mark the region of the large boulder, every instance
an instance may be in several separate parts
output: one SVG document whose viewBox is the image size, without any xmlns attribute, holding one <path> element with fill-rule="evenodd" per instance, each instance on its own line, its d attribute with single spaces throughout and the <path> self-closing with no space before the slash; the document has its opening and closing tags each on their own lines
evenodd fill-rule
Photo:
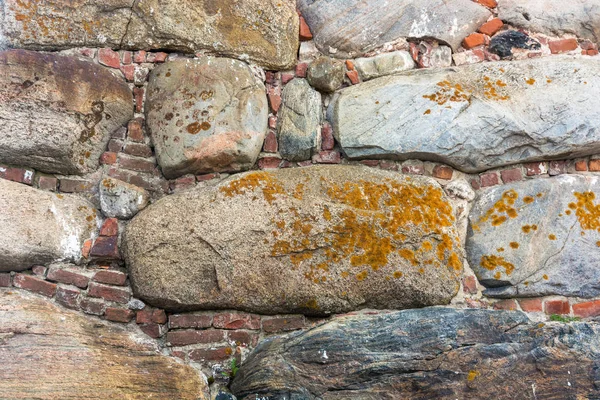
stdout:
<svg viewBox="0 0 600 400">
<path fill-rule="evenodd" d="M 416 158 L 445 162 L 465 172 L 477 172 L 514 163 L 597 154 L 600 150 L 600 116 L 596 111 L 600 106 L 600 61 L 596 59 L 578 59 L 558 57 L 549 59 L 527 60 L 508 63 L 489 63 L 432 71 L 413 71 L 394 76 L 380 78 L 344 89 L 327 111 L 338 140 L 344 151 L 351 158 L 386 158 L 407 159 Z"/>
<path fill-rule="evenodd" d="M 486 292 L 491 296 L 528 296 L 561 295 L 587 298 L 600 296 L 600 206 L 597 199 L 600 195 L 600 178 L 591 176 L 563 175 L 554 178 L 523 181 L 481 191 L 471 211 L 466 249 L 470 265 L 476 273 L 481 283 L 491 288 Z"/>
<path fill-rule="evenodd" d="M 59 307 L 40 296 L 12 289 L 0 289 L 0 397 L 8 399 L 38 399 L 42 400 L 65 399 L 176 399 L 203 400 L 207 391 L 206 383 L 200 373 L 169 358 L 161 355 L 157 345 L 133 326 L 110 323 Z"/>
<path fill-rule="evenodd" d="M 260 152 L 266 134 L 268 119 L 268 105 L 264 86 L 253 74 L 250 68 L 242 62 L 233 59 L 209 57 L 204 56 L 197 59 L 179 59 L 161 65 L 153 70 L 150 77 L 146 107 L 147 124 L 152 137 L 158 162 L 165 176 L 170 179 L 189 173 L 196 174 L 215 172 L 246 170 L 253 166 Z"/>
<path fill-rule="evenodd" d="M 385 44 L 407 38 L 433 38 L 449 44 L 455 51 L 467 35 L 476 31 L 491 15 L 488 9 L 470 0 L 416 0 L 400 1 L 374 0 L 366 2 L 361 0 L 298 0 L 298 7 L 309 26 L 315 43 L 321 52 L 332 57 L 349 58 L 360 56 Z"/>
<path fill-rule="evenodd" d="M 71 57 L 20 50 L 0 51 L 0 131 L 0 162 L 25 166 L 49 173 L 82 174 L 98 169 L 100 156 L 105 149 L 111 132 L 123 125 L 133 117 L 133 103 L 131 91 L 124 81 L 98 65 Z"/>
<path fill-rule="evenodd" d="M 146 0 L 142 1 L 122 0 L 80 0 L 66 2 L 62 0 L 27 1 L 15 0 L 0 1 L 0 15 L 5 17 L 0 29 L 0 38 L 3 34 L 9 47 L 39 50 L 53 50 L 77 47 L 104 47 L 128 49 L 166 49 L 193 53 L 199 50 L 207 50 L 220 54 L 253 61 L 269 69 L 286 69 L 294 66 L 298 44 L 299 21 L 293 0 Z"/>
<path fill-rule="evenodd" d="M 126 229 L 123 250 L 136 296 L 153 305 L 169 309 L 238 309 L 265 314 L 278 313 L 304 313 L 308 315 L 327 315 L 366 307 L 383 308 L 406 308 L 448 303 L 458 290 L 458 276 L 462 270 L 461 249 L 455 228 L 455 219 L 452 208 L 439 185 L 433 179 L 422 177 L 404 177 L 395 173 L 355 166 L 314 166 L 316 167 L 251 172 L 235 176 L 212 188 L 197 189 L 166 197 L 145 209 L 132 220 Z"/>
<path fill-rule="evenodd" d="M 266 398 L 276 400 L 291 399 L 322 400 L 362 399 L 409 399 L 418 400 L 441 399 L 591 399 L 600 396 L 598 364 L 600 360 L 600 327 L 597 323 L 551 324 L 529 322 L 523 313 L 513 311 L 459 310 L 444 308 L 429 308 L 374 315 L 360 315 L 337 318 L 328 323 L 304 332 L 299 332 L 263 341 L 246 360 L 234 378 L 231 388 L 239 400 Z"/>
<path fill-rule="evenodd" d="M 28 186 L 0 179 L 0 224 L 3 228 L 0 237 L 0 271 L 18 271 L 27 269 L 34 265 L 47 264 L 56 261 L 79 261 L 82 255 L 81 250 L 84 241 L 96 235 L 99 223 L 96 210 L 92 204 L 82 198 L 72 195 L 57 194 L 32 188 Z"/>
</svg>

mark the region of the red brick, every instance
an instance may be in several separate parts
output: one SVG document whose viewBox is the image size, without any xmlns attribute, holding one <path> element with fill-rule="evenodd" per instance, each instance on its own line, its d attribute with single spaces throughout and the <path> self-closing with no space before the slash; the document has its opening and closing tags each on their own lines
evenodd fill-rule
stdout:
<svg viewBox="0 0 600 400">
<path fill-rule="evenodd" d="M 281 81 L 283 85 L 287 84 L 289 82 L 293 79 L 294 79 L 295 75 L 290 73 L 282 73 L 281 76 Z"/>
<path fill-rule="evenodd" d="M 466 277 L 463 280 L 463 284 L 464 292 L 468 294 L 474 294 L 478 293 L 477 283 L 477 279 L 475 278 L 476 277 L 471 275 Z"/>
<path fill-rule="evenodd" d="M 211 173 L 209 174 L 198 175 L 197 174 L 196 179 L 198 182 L 207 181 L 220 177 L 219 176 L 217 173 Z"/>
<path fill-rule="evenodd" d="M 530 299 L 520 299 L 519 302 L 519 306 L 520 304 L 522 310 L 526 312 L 541 312 L 543 309 L 543 303 L 541 298 L 532 298 Z"/>
<path fill-rule="evenodd" d="M 567 162 L 565 161 L 550 161 L 548 165 L 548 172 L 550 176 L 554 176 L 567 173 Z"/>
<path fill-rule="evenodd" d="M 111 259 L 115 260 L 120 259 L 120 255 L 118 247 L 118 237 L 114 236 L 109 237 L 98 237 L 95 241 L 91 249 L 90 254 L 91 257 L 102 259 Z"/>
<path fill-rule="evenodd" d="M 335 144 L 333 132 L 333 128 L 329 122 L 325 122 L 322 127 L 321 132 L 321 146 L 322 150 L 333 150 Z"/>
<path fill-rule="evenodd" d="M 135 87 L 133 90 L 135 109 L 135 111 L 139 113 L 143 111 L 144 92 L 144 88 L 139 87 Z"/>
<path fill-rule="evenodd" d="M 133 157 L 121 154 L 119 156 L 119 166 L 126 169 L 139 172 L 152 172 L 155 167 L 155 162 L 142 158 Z"/>
<path fill-rule="evenodd" d="M 106 305 L 104 302 L 87 298 L 82 298 L 79 303 L 79 307 L 83 312 L 88 314 L 100 316 L 104 314 Z"/>
<path fill-rule="evenodd" d="M 82 274 L 64 269 L 56 268 L 51 268 L 48 274 L 47 279 L 51 281 L 67 284 L 73 285 L 83 289 L 87 288 L 89 281 L 89 277 Z"/>
<path fill-rule="evenodd" d="M 497 7 L 497 1 L 495 0 L 472 0 L 474 1 L 477 3 L 478 3 L 490 8 L 494 8 Z"/>
<path fill-rule="evenodd" d="M 129 301 L 130 297 L 130 292 L 124 289 L 116 287 L 108 286 L 92 282 L 89 285 L 88 294 L 89 296 L 98 298 L 102 298 L 109 301 L 125 304 Z"/>
<path fill-rule="evenodd" d="M 238 345 L 256 346 L 259 338 L 259 334 L 255 332 L 251 332 L 247 331 L 238 330 L 236 331 L 232 331 L 228 332 L 228 337 L 229 341 L 233 341 Z"/>
<path fill-rule="evenodd" d="M 121 54 L 122 64 L 123 64 L 127 65 L 132 63 L 133 58 L 132 57 L 132 52 L 130 51 L 122 51 Z"/>
<path fill-rule="evenodd" d="M 593 301 L 584 302 L 576 304 L 573 304 L 573 314 L 577 317 L 585 318 L 590 317 L 595 317 L 600 315 L 600 300 L 595 300 Z"/>
<path fill-rule="evenodd" d="M 87 259 L 89 256 L 93 243 L 92 239 L 87 239 L 84 243 L 82 249 L 82 256 Z"/>
<path fill-rule="evenodd" d="M 569 39 L 564 39 L 552 41 L 549 42 L 549 46 L 551 53 L 556 54 L 567 52 L 577 49 L 579 45 L 576 39 L 571 38 Z"/>
<path fill-rule="evenodd" d="M 92 187 L 92 183 L 88 181 L 84 180 L 64 178 L 65 179 L 60 179 L 59 187 L 61 192 L 70 193 L 77 193 L 89 191 Z"/>
<path fill-rule="evenodd" d="M 87 48 L 83 48 L 79 50 L 79 53 L 85 57 L 92 58 L 96 57 L 95 56 L 95 49 Z"/>
<path fill-rule="evenodd" d="M 42 175 L 38 175 L 37 178 L 37 187 L 40 189 L 45 190 L 56 191 L 58 184 L 58 180 L 56 177 L 52 176 Z"/>
<path fill-rule="evenodd" d="M 516 300 L 512 299 L 506 299 L 508 300 L 503 300 L 493 304 L 493 308 L 499 310 L 516 310 L 518 309 Z"/>
<path fill-rule="evenodd" d="M 47 268 L 43 266 L 39 266 L 33 266 L 32 269 L 33 274 L 37 276 L 45 277 L 47 270 Z"/>
<path fill-rule="evenodd" d="M 214 316 L 213 321 L 213 325 L 215 328 L 230 329 L 243 329 L 260 330 L 260 316 L 251 314 L 241 313 L 219 313 Z"/>
<path fill-rule="evenodd" d="M 118 220 L 115 218 L 107 218 L 103 223 L 101 228 L 100 231 L 100 236 L 117 236 L 118 234 Z"/>
<path fill-rule="evenodd" d="M 301 161 L 296 163 L 297 165 L 301 167 L 305 167 L 313 165 L 313 164 L 312 160 L 307 160 L 305 161 Z"/>
<path fill-rule="evenodd" d="M 125 273 L 119 271 L 109 270 L 103 270 L 96 272 L 92 279 L 95 282 L 107 284 L 111 285 L 124 286 L 126 282 L 127 276 Z"/>
<path fill-rule="evenodd" d="M 57 285 L 36 277 L 30 275 L 18 274 L 13 278 L 13 286 L 41 294 L 48 297 L 53 297 L 56 292 Z"/>
<path fill-rule="evenodd" d="M 273 131 L 269 131 L 266 136 L 265 139 L 263 147 L 263 151 L 269 153 L 276 153 L 278 150 L 278 144 L 276 135 Z"/>
<path fill-rule="evenodd" d="M 265 157 L 258 160 L 258 167 L 261 169 L 273 169 L 278 168 L 281 163 L 282 159 L 275 157 Z"/>
<path fill-rule="evenodd" d="M 470 183 L 473 189 L 475 190 L 479 190 L 481 187 L 481 183 L 479 178 L 474 178 L 470 180 Z"/>
<path fill-rule="evenodd" d="M 481 174 L 480 177 L 481 187 L 487 187 L 497 185 L 499 184 L 498 174 L 494 172 L 489 173 Z"/>
<path fill-rule="evenodd" d="M 486 35 L 491 36 L 492 36 L 502 28 L 504 24 L 503 23 L 499 18 L 495 18 L 483 24 L 479 29 L 479 32 Z"/>
<path fill-rule="evenodd" d="M 406 174 L 423 175 L 424 173 L 424 168 L 422 164 L 417 165 L 415 164 L 404 164 L 402 167 L 402 172 Z"/>
<path fill-rule="evenodd" d="M 189 352 L 189 358 L 194 361 L 207 361 L 220 362 L 228 360 L 232 356 L 234 352 L 232 348 L 228 347 L 221 347 L 213 349 L 196 349 Z"/>
<path fill-rule="evenodd" d="M 351 70 L 353 71 L 347 71 L 346 74 L 353 86 L 354 85 L 360 83 L 360 81 L 358 73 L 356 70 Z"/>
<path fill-rule="evenodd" d="M 152 63 L 161 63 L 165 62 L 168 56 L 168 54 L 163 52 L 158 52 L 154 53 L 148 53 L 146 59 L 147 62 Z"/>
<path fill-rule="evenodd" d="M 166 332 L 166 328 L 160 324 L 151 323 L 149 324 L 140 325 L 139 328 L 147 335 L 151 337 L 156 339 L 163 336 Z"/>
<path fill-rule="evenodd" d="M 305 20 L 301 15 L 299 18 L 300 22 L 299 37 L 301 41 L 307 41 L 312 40 L 313 36 L 308 25 Z"/>
<path fill-rule="evenodd" d="M 475 47 L 480 46 L 485 44 L 485 37 L 483 34 L 479 33 L 472 33 L 464 39 L 463 44 L 462 44 L 465 49 L 471 49 Z"/>
<path fill-rule="evenodd" d="M 282 100 L 281 97 L 281 89 L 279 86 L 275 86 L 269 85 L 267 88 L 267 94 L 269 103 L 274 113 L 277 113 L 281 105 Z"/>
<path fill-rule="evenodd" d="M 136 323 L 139 324 L 148 324 L 152 323 L 152 319 L 153 309 L 149 307 L 147 307 L 143 309 L 138 311 L 136 315 Z"/>
<path fill-rule="evenodd" d="M 188 175 L 169 182 L 169 186 L 172 191 L 175 191 L 188 189 L 194 187 L 196 183 L 196 177 L 193 175 Z"/>
<path fill-rule="evenodd" d="M 133 59 L 135 63 L 142 63 L 146 62 L 147 51 L 136 51 L 134 54 L 134 55 Z"/>
<path fill-rule="evenodd" d="M 504 170 L 500 172 L 502 180 L 504 183 L 508 183 L 522 180 L 523 178 L 521 169 L 517 168 L 513 168 L 515 169 Z"/>
<path fill-rule="evenodd" d="M 397 171 L 400 169 L 399 168 L 398 164 L 392 161 L 386 160 L 382 160 L 380 163 L 380 168 L 386 170 Z"/>
<path fill-rule="evenodd" d="M 565 300 L 547 300 L 544 304 L 544 309 L 546 313 L 550 315 L 555 314 L 563 315 L 570 314 L 570 309 L 569 302 Z"/>
<path fill-rule="evenodd" d="M 144 136 L 142 126 L 142 121 L 138 119 L 134 119 L 136 120 L 131 120 L 128 124 L 128 131 L 127 136 L 130 140 L 138 142 L 143 142 L 144 140 Z"/>
<path fill-rule="evenodd" d="M 575 162 L 575 170 L 578 171 L 587 171 L 588 169 L 587 161 L 585 160 L 579 160 Z"/>
<path fill-rule="evenodd" d="M 433 169 L 433 177 L 441 179 L 448 180 L 452 179 L 453 173 L 453 169 L 449 167 L 442 165 L 436 165 Z"/>
<path fill-rule="evenodd" d="M 132 64 L 128 65 L 120 66 L 120 70 L 123 74 L 125 78 L 128 82 L 133 82 L 134 80 L 134 76 L 136 68 L 136 66 Z"/>
<path fill-rule="evenodd" d="M 286 331 L 290 331 L 304 328 L 305 324 L 304 316 L 292 316 L 290 317 L 283 317 L 263 318 L 262 323 L 262 327 L 265 332 L 270 333 Z"/>
<path fill-rule="evenodd" d="M 120 57 L 118 53 L 109 48 L 103 48 L 98 51 L 98 59 L 99 63 L 105 65 L 109 67 L 118 69 L 120 66 Z"/>
<path fill-rule="evenodd" d="M 65 307 L 73 309 L 78 309 L 78 300 L 81 292 L 78 290 L 60 286 L 58 286 L 56 293 L 56 298 L 55 298 L 57 302 Z"/>
<path fill-rule="evenodd" d="M 537 162 L 533 163 L 528 163 L 524 165 L 526 170 L 526 175 L 528 176 L 532 176 L 539 175 L 545 173 L 546 170 L 545 163 L 541 162 Z"/>
<path fill-rule="evenodd" d="M 116 164 L 117 160 L 117 153 L 113 152 L 105 152 L 101 155 L 100 159 L 100 163 L 104 165 L 112 165 Z"/>
<path fill-rule="evenodd" d="M 378 160 L 363 160 L 359 162 L 363 165 L 365 165 L 371 167 L 375 167 L 379 166 L 380 161 Z"/>
<path fill-rule="evenodd" d="M 188 328 L 194 328 L 198 329 L 205 328 L 209 328 L 212 324 L 213 317 L 211 315 L 201 314 L 203 315 L 187 314 L 183 314 L 179 315 L 169 315 L 169 329 Z"/>
<path fill-rule="evenodd" d="M 596 172 L 600 171 L 600 159 L 596 159 L 594 160 L 590 160 L 589 163 L 589 171 Z"/>
<path fill-rule="evenodd" d="M 341 155 L 338 151 L 324 150 L 313 156 L 312 160 L 316 163 L 323 164 L 339 164 L 341 161 Z"/>
<path fill-rule="evenodd" d="M 580 44 L 581 49 L 586 50 L 590 50 L 597 49 L 596 45 L 591 41 L 589 40 L 582 40 Z"/>
<path fill-rule="evenodd" d="M 279 73 L 272 71 L 266 71 L 265 74 L 265 82 L 270 85 L 275 85 L 278 80 Z"/>
<path fill-rule="evenodd" d="M 123 152 L 130 155 L 141 157 L 151 157 L 153 153 L 151 147 L 145 144 L 139 143 L 128 143 L 123 147 Z"/>
<path fill-rule="evenodd" d="M 301 78 L 305 78 L 306 76 L 308 65 L 307 63 L 298 63 L 295 68 L 295 74 L 296 76 Z"/>
<path fill-rule="evenodd" d="M 10 287 L 11 285 L 11 278 L 9 273 L 0 273 L 0 287 Z"/>
<path fill-rule="evenodd" d="M 154 309 L 151 316 L 151 320 L 153 323 L 162 324 L 166 324 L 167 322 L 167 316 L 164 310 L 162 309 Z"/>
<path fill-rule="evenodd" d="M 589 49 L 591 50 L 587 50 L 587 52 L 586 52 L 588 56 L 595 56 L 599 54 L 599 51 L 596 49 Z"/>
<path fill-rule="evenodd" d="M 349 60 L 345 60 L 346 69 L 349 71 L 351 71 L 355 69 L 355 67 L 353 61 L 348 59 Z"/>
<path fill-rule="evenodd" d="M 33 171 L 20 168 L 17 168 L 0 166 L 0 178 L 16 182 L 23 183 L 30 185 L 32 184 L 34 175 Z"/>
<path fill-rule="evenodd" d="M 194 344 L 206 344 L 224 341 L 225 337 L 223 330 L 182 330 L 180 331 L 169 331 L 167 334 L 167 342 L 174 346 L 182 346 Z"/>
<path fill-rule="evenodd" d="M 111 321 L 118 322 L 127 323 L 133 319 L 135 312 L 131 310 L 122 308 L 107 307 L 105 311 L 105 318 Z"/>
</svg>

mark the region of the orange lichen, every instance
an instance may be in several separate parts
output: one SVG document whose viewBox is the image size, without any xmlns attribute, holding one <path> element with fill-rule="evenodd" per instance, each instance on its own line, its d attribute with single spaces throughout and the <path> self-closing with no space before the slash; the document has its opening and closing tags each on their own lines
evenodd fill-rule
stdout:
<svg viewBox="0 0 600 400">
<path fill-rule="evenodd" d="M 403 275 L 404 274 L 400 271 L 396 271 L 393 273 L 393 277 L 397 279 L 402 277 Z"/>
<path fill-rule="evenodd" d="M 569 203 L 569 208 L 574 210 L 580 225 L 583 230 L 595 230 L 600 232 L 600 204 L 594 204 L 595 197 L 595 193 L 589 191 L 583 193 L 575 192 L 574 195 L 577 199 L 577 204 L 573 203 Z"/>
<path fill-rule="evenodd" d="M 516 242 L 511 242 L 510 245 L 510 247 L 514 249 L 518 249 L 519 248 L 519 244 Z"/>
<path fill-rule="evenodd" d="M 535 80 L 534 78 L 530 78 L 526 80 L 526 83 L 529 85 L 534 85 L 536 81 Z"/>
<path fill-rule="evenodd" d="M 502 257 L 493 255 L 483 256 L 482 257 L 480 262 L 480 266 L 491 271 L 495 270 L 497 267 L 501 267 L 505 269 L 505 274 L 510 275 L 514 270 L 514 265 L 508 262 Z"/>
<path fill-rule="evenodd" d="M 480 374 L 479 372 L 475 370 L 471 370 L 467 375 L 467 379 L 468 381 L 472 381 L 479 376 L 480 376 Z"/>
<path fill-rule="evenodd" d="M 552 234 L 549 234 L 548 237 L 550 240 L 556 240 L 556 235 Z"/>
<path fill-rule="evenodd" d="M 423 95 L 423 98 L 425 98 L 440 105 L 444 105 L 448 102 L 457 102 L 470 101 L 471 93 L 466 93 L 463 88 L 460 84 L 453 84 L 446 80 L 443 81 L 436 84 L 440 88 L 436 93 L 429 95 Z"/>
<path fill-rule="evenodd" d="M 431 109 L 428 109 L 422 114 L 426 115 L 431 114 Z"/>
<path fill-rule="evenodd" d="M 544 280 L 548 280 L 548 275 L 544 274 L 543 277 Z"/>
<path fill-rule="evenodd" d="M 259 172 L 252 172 L 240 178 L 233 180 L 227 185 L 220 188 L 220 191 L 227 197 L 232 197 L 243 193 L 250 192 L 260 189 L 262 192 L 264 199 L 271 204 L 275 201 L 277 195 L 282 195 L 286 193 L 283 187 L 277 180 L 272 173 L 261 171 Z"/>
<path fill-rule="evenodd" d="M 517 191 L 511 189 L 511 190 L 504 192 L 500 200 L 495 203 L 493 207 L 488 210 L 483 217 L 479 218 L 478 223 L 480 224 L 486 222 L 491 218 L 491 226 L 499 226 L 508 220 L 507 216 L 511 218 L 516 218 L 519 212 L 513 207 L 518 197 Z M 507 215 L 497 215 L 504 213 Z"/>
<path fill-rule="evenodd" d="M 356 275 L 356 279 L 360 281 L 362 281 L 368 276 L 368 272 L 366 271 L 362 271 Z"/>
<path fill-rule="evenodd" d="M 504 101 L 509 99 L 509 95 L 503 95 L 498 92 L 503 90 L 501 89 L 508 85 L 500 80 L 493 81 L 488 77 L 484 75 L 483 82 L 483 95 L 489 100 L 495 100 Z"/>
<path fill-rule="evenodd" d="M 497 252 L 504 252 L 505 249 L 502 247 L 498 248 L 497 247 Z"/>
<path fill-rule="evenodd" d="M 527 196 L 523 198 L 523 202 L 526 204 L 532 203 L 534 200 L 534 198 L 530 196 Z"/>
</svg>

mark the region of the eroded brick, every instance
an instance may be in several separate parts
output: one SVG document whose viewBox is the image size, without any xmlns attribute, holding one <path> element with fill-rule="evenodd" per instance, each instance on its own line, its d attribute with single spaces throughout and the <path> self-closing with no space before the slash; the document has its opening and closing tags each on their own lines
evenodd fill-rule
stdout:
<svg viewBox="0 0 600 400">
<path fill-rule="evenodd" d="M 174 346 L 184 346 L 194 344 L 204 344 L 215 343 L 224 341 L 225 337 L 223 330 L 183 330 L 179 331 L 169 331 L 167 334 L 167 342 Z"/>
<path fill-rule="evenodd" d="M 570 308 L 569 301 L 565 300 L 547 300 L 544 304 L 544 309 L 545 313 L 550 315 L 554 314 L 563 315 L 570 314 Z"/>
<path fill-rule="evenodd" d="M 53 281 L 61 283 L 73 285 L 83 289 L 87 288 L 89 281 L 89 277 L 83 274 L 65 269 L 53 267 L 48 271 L 47 279 Z"/>
<path fill-rule="evenodd" d="M 92 279 L 95 282 L 112 285 L 123 286 L 125 285 L 127 277 L 125 273 L 119 271 L 109 270 L 102 270 L 97 272 L 96 272 Z"/>
<path fill-rule="evenodd" d="M 262 327 L 265 332 L 270 333 L 289 331 L 301 329 L 305 326 L 304 316 L 292 316 L 288 317 L 267 317 L 262 319 Z"/>
<path fill-rule="evenodd" d="M 92 282 L 89 285 L 88 294 L 89 296 L 98 298 L 102 298 L 106 300 L 115 302 L 125 304 L 129 301 L 130 296 L 130 292 L 122 288 L 114 287 L 96 283 Z"/>
<path fill-rule="evenodd" d="M 77 309 L 79 305 L 78 304 L 78 300 L 81 292 L 76 289 L 65 287 L 59 285 L 57 289 L 55 298 L 57 302 L 65 307 L 73 309 Z"/>
<path fill-rule="evenodd" d="M 213 319 L 212 315 L 203 314 L 199 315 L 195 314 L 182 314 L 178 315 L 169 315 L 169 326 L 171 329 L 190 328 L 194 328 L 198 329 L 209 328 L 212 324 Z"/>
<path fill-rule="evenodd" d="M 533 298 L 529 299 L 521 299 L 519 300 L 519 304 L 522 310 L 526 312 L 539 312 L 543 311 L 543 302 L 541 298 Z"/>
<path fill-rule="evenodd" d="M 196 349 L 189 352 L 189 358 L 194 361 L 205 361 L 220 362 L 228 360 L 232 356 L 234 352 L 231 347 L 218 347 L 220 348 L 202 349 Z"/>
<path fill-rule="evenodd" d="M 595 300 L 593 301 L 583 302 L 581 303 L 573 304 L 573 314 L 577 317 L 585 318 L 590 317 L 595 317 L 600 315 L 600 300 Z"/>
<path fill-rule="evenodd" d="M 260 330 L 260 316 L 252 314 L 240 313 L 231 313 L 227 312 L 225 313 L 221 313 L 214 315 L 213 321 L 213 325 L 215 328 L 228 329 L 243 329 Z"/>
<path fill-rule="evenodd" d="M 48 282 L 40 278 L 34 276 L 21 274 L 16 274 L 13 280 L 13 286 L 37 293 L 48 297 L 52 297 L 56 294 L 57 285 L 53 283 Z"/>
<path fill-rule="evenodd" d="M 118 322 L 127 323 L 131 321 L 135 315 L 134 311 L 128 309 L 111 307 L 107 307 L 105 311 L 105 318 L 111 321 Z"/>
</svg>

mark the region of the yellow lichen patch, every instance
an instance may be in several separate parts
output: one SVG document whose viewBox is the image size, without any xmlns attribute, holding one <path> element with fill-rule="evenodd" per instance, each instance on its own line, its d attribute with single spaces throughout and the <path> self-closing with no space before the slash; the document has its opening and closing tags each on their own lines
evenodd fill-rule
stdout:
<svg viewBox="0 0 600 400">
<path fill-rule="evenodd" d="M 552 234 L 549 234 L 548 236 L 549 240 L 556 240 L 556 235 Z"/>
<path fill-rule="evenodd" d="M 523 202 L 526 204 L 529 204 L 533 202 L 534 200 L 534 198 L 530 196 L 527 196 L 523 198 Z"/>
<path fill-rule="evenodd" d="M 366 271 L 362 271 L 356 275 L 356 279 L 360 281 L 362 281 L 368 276 L 368 272 Z"/>
<path fill-rule="evenodd" d="M 462 263 L 460 259 L 456 253 L 452 252 L 448 260 L 448 265 L 452 268 L 457 271 L 460 271 L 462 268 Z"/>
<path fill-rule="evenodd" d="M 393 273 L 393 277 L 397 279 L 402 277 L 403 275 L 404 274 L 400 271 L 396 271 Z"/>
<path fill-rule="evenodd" d="M 514 265 L 508 262 L 502 257 L 494 255 L 487 256 L 482 256 L 480 263 L 480 266 L 491 271 L 495 270 L 497 267 L 501 267 L 505 269 L 505 274 L 510 275 L 514 270 Z"/>
<path fill-rule="evenodd" d="M 600 204 L 594 204 L 595 197 L 595 193 L 590 191 L 582 193 L 576 192 L 573 194 L 577 199 L 577 203 L 570 203 L 568 207 L 574 210 L 580 225 L 583 230 L 595 230 L 600 232 Z"/>
<path fill-rule="evenodd" d="M 519 243 L 515 242 L 511 242 L 510 245 L 511 248 L 514 249 L 518 249 L 519 247 Z"/>
<path fill-rule="evenodd" d="M 475 370 L 471 370 L 467 375 L 467 379 L 468 381 L 472 381 L 476 379 L 480 374 L 479 372 Z"/>
<path fill-rule="evenodd" d="M 431 109 L 428 109 L 422 114 L 426 115 L 431 114 Z"/>
<path fill-rule="evenodd" d="M 530 78 L 526 80 L 526 83 L 529 85 L 534 85 L 536 81 L 535 80 L 534 78 Z"/>
<path fill-rule="evenodd" d="M 491 219 L 491 226 L 497 226 L 501 225 L 509 219 L 506 217 L 515 218 L 519 215 L 514 205 L 519 196 L 516 191 L 511 189 L 511 190 L 504 192 L 500 200 L 495 203 L 493 207 L 488 210 L 478 221 L 479 224 L 484 223 Z M 498 215 L 503 213 L 507 215 Z"/>
<path fill-rule="evenodd" d="M 285 191 L 283 187 L 277 180 L 272 173 L 262 171 L 257 172 L 252 172 L 240 178 L 233 180 L 227 185 L 220 188 L 220 190 L 226 197 L 230 197 L 259 189 L 261 190 L 265 200 L 271 204 L 275 200 L 276 196 L 285 194 Z"/>
<path fill-rule="evenodd" d="M 548 280 L 548 275 L 544 274 L 543 277 L 544 280 Z"/>
<path fill-rule="evenodd" d="M 505 249 L 502 247 L 498 248 L 497 247 L 497 252 L 504 252 Z"/>
<path fill-rule="evenodd" d="M 499 79 L 494 81 L 488 77 L 486 75 L 483 79 L 483 93 L 484 97 L 490 100 L 504 101 L 509 99 L 508 95 L 502 93 L 502 89 L 508 85 Z"/>
<path fill-rule="evenodd" d="M 464 91 L 460 84 L 453 84 L 446 80 L 443 81 L 436 84 L 439 88 L 437 92 L 433 94 L 429 95 L 423 95 L 423 98 L 425 98 L 440 105 L 444 105 L 448 102 L 457 102 L 470 101 L 471 94 Z"/>
</svg>

